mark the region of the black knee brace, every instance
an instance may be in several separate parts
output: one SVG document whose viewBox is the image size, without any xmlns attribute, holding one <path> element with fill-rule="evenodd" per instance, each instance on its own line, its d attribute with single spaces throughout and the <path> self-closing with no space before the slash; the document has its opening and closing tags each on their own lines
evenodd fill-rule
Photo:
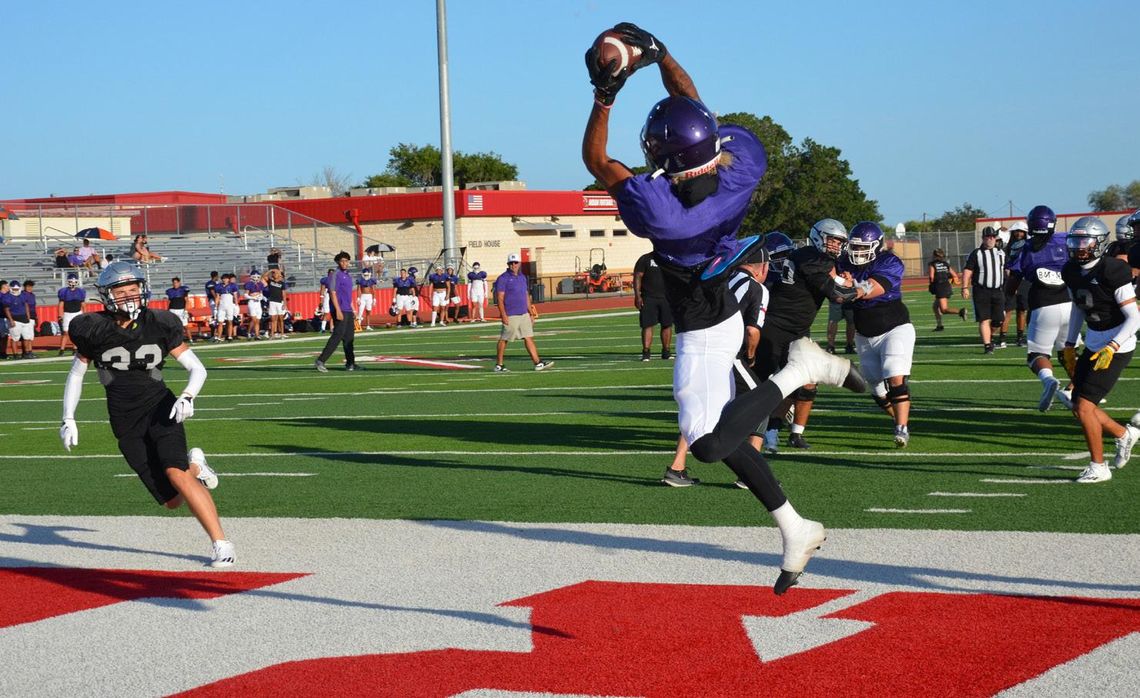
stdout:
<svg viewBox="0 0 1140 698">
<path fill-rule="evenodd" d="M 1035 370 L 1034 365 L 1037 359 L 1044 359 L 1049 360 L 1049 355 L 1045 353 L 1035 352 L 1030 352 L 1027 356 L 1027 364 L 1031 370 Z"/>
<path fill-rule="evenodd" d="M 816 397 L 818 392 L 817 388 L 810 388 L 801 387 L 794 392 L 793 396 L 795 400 L 812 402 Z"/>
<path fill-rule="evenodd" d="M 888 395 L 882 397 L 872 394 L 872 396 L 875 402 L 881 409 L 886 410 L 890 408 L 891 402 L 889 398 L 890 392 L 888 389 Z"/>
<path fill-rule="evenodd" d="M 887 399 L 891 405 L 896 405 L 905 402 L 909 402 L 910 398 L 909 388 L 906 376 L 903 381 L 899 386 L 888 386 L 887 395 Z"/>
</svg>

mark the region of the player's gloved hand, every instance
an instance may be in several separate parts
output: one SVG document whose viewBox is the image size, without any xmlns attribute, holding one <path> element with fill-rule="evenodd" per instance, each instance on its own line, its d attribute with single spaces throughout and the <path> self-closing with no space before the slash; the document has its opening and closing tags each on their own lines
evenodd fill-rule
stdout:
<svg viewBox="0 0 1140 698">
<path fill-rule="evenodd" d="M 595 86 L 594 94 L 595 100 L 607 107 L 612 106 L 617 93 L 621 90 L 631 71 L 627 68 L 614 74 L 619 62 L 615 59 L 603 66 L 599 66 L 596 47 L 591 46 L 585 55 L 585 59 L 591 83 Z"/>
<path fill-rule="evenodd" d="M 194 412 L 192 398 L 184 395 L 179 397 L 174 404 L 170 413 L 169 418 L 177 423 L 181 423 L 193 416 Z"/>
<path fill-rule="evenodd" d="M 621 34 L 624 41 L 627 45 L 641 49 L 641 57 L 631 68 L 630 73 L 649 65 L 659 63 L 667 53 L 666 47 L 656 37 L 632 23 L 623 22 L 616 25 L 613 29 Z"/>
<path fill-rule="evenodd" d="M 1076 361 L 1077 361 L 1076 348 L 1073 346 L 1065 346 L 1062 352 L 1062 361 L 1067 373 L 1071 376 L 1075 373 Z"/>
<path fill-rule="evenodd" d="M 1111 342 L 1103 348 L 1092 355 L 1091 359 L 1093 362 L 1093 370 L 1103 370 L 1108 368 L 1112 361 L 1115 350 Z"/>
<path fill-rule="evenodd" d="M 60 437 L 64 447 L 69 453 L 73 446 L 78 446 L 78 430 L 77 425 L 74 419 L 64 419 L 61 425 L 60 432 Z"/>
</svg>

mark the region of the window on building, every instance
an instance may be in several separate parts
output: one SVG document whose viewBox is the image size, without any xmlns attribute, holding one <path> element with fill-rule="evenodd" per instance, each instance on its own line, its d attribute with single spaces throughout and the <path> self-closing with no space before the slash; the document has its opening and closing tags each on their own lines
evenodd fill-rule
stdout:
<svg viewBox="0 0 1140 698">
<path fill-rule="evenodd" d="M 560 230 L 559 233 L 560 238 L 576 238 L 576 230 Z"/>
<path fill-rule="evenodd" d="M 590 237 L 593 238 L 605 237 L 605 230 L 598 229 L 590 230 Z"/>
<path fill-rule="evenodd" d="M 627 235 L 627 230 L 623 229 L 614 229 L 612 233 L 613 237 L 622 237 Z"/>
</svg>

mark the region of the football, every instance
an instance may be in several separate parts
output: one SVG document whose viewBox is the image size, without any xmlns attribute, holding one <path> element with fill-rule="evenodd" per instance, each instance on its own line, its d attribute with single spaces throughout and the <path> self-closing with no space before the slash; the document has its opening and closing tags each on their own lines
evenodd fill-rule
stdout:
<svg viewBox="0 0 1140 698">
<path fill-rule="evenodd" d="M 631 69 L 633 65 L 641 56 L 642 50 L 636 47 L 632 47 L 623 42 L 621 34 L 612 30 L 605 30 L 595 40 L 593 45 L 597 50 L 598 68 L 604 68 L 616 60 L 616 66 L 612 74 L 616 76 L 623 70 Z"/>
</svg>

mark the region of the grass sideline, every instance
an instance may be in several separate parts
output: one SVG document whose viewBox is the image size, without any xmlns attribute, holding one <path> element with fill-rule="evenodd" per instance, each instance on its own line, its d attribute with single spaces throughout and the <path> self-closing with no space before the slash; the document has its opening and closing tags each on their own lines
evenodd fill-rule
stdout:
<svg viewBox="0 0 1140 698">
<path fill-rule="evenodd" d="M 718 525 L 771 525 L 751 495 L 732 486 L 733 474 L 722 464 L 689 463 L 702 485 L 678 491 L 658 483 L 677 437 L 669 361 L 640 362 L 636 317 L 628 311 L 540 319 L 536 339 L 542 356 L 557 361 L 551 370 L 535 374 L 518 343 L 508 347 L 509 374 L 492 374 L 496 322 L 428 330 L 388 330 L 358 334 L 357 351 L 361 357 L 411 357 L 470 365 L 470 371 L 360 359 L 368 370 L 357 374 L 339 371 L 339 352 L 322 376 L 311 365 L 325 337 L 204 348 L 199 352 L 211 373 L 188 428 L 190 444 L 204 448 L 223 478 L 216 496 L 222 516 L 337 517 Z M 868 398 L 823 388 L 807 433 L 814 450 L 782 453 L 771 462 L 798 510 L 833 527 L 1138 533 L 1139 463 L 1117 472 L 1109 483 L 1083 486 L 1068 483 L 1087 462 L 1083 438 L 1073 418 L 1058 406 L 1045 415 L 1035 409 L 1041 386 L 1025 368 L 1024 349 L 1013 347 L 982 357 L 974 323 L 948 317 L 946 332 L 931 333 L 930 295 L 912 291 L 906 297 L 919 337 L 912 380 L 914 402 L 909 449 L 894 449 L 889 421 Z M 79 410 L 80 446 L 69 455 L 56 438 L 66 361 L 0 364 L 0 444 L 0 514 L 173 515 L 156 506 L 117 454 L 98 383 L 89 376 Z M 1105 408 L 1120 421 L 1140 408 L 1140 373 L 1129 366 Z M 166 367 L 167 380 L 176 390 L 186 374 L 173 362 Z M 812 335 L 823 338 L 826 307 Z"/>
</svg>

